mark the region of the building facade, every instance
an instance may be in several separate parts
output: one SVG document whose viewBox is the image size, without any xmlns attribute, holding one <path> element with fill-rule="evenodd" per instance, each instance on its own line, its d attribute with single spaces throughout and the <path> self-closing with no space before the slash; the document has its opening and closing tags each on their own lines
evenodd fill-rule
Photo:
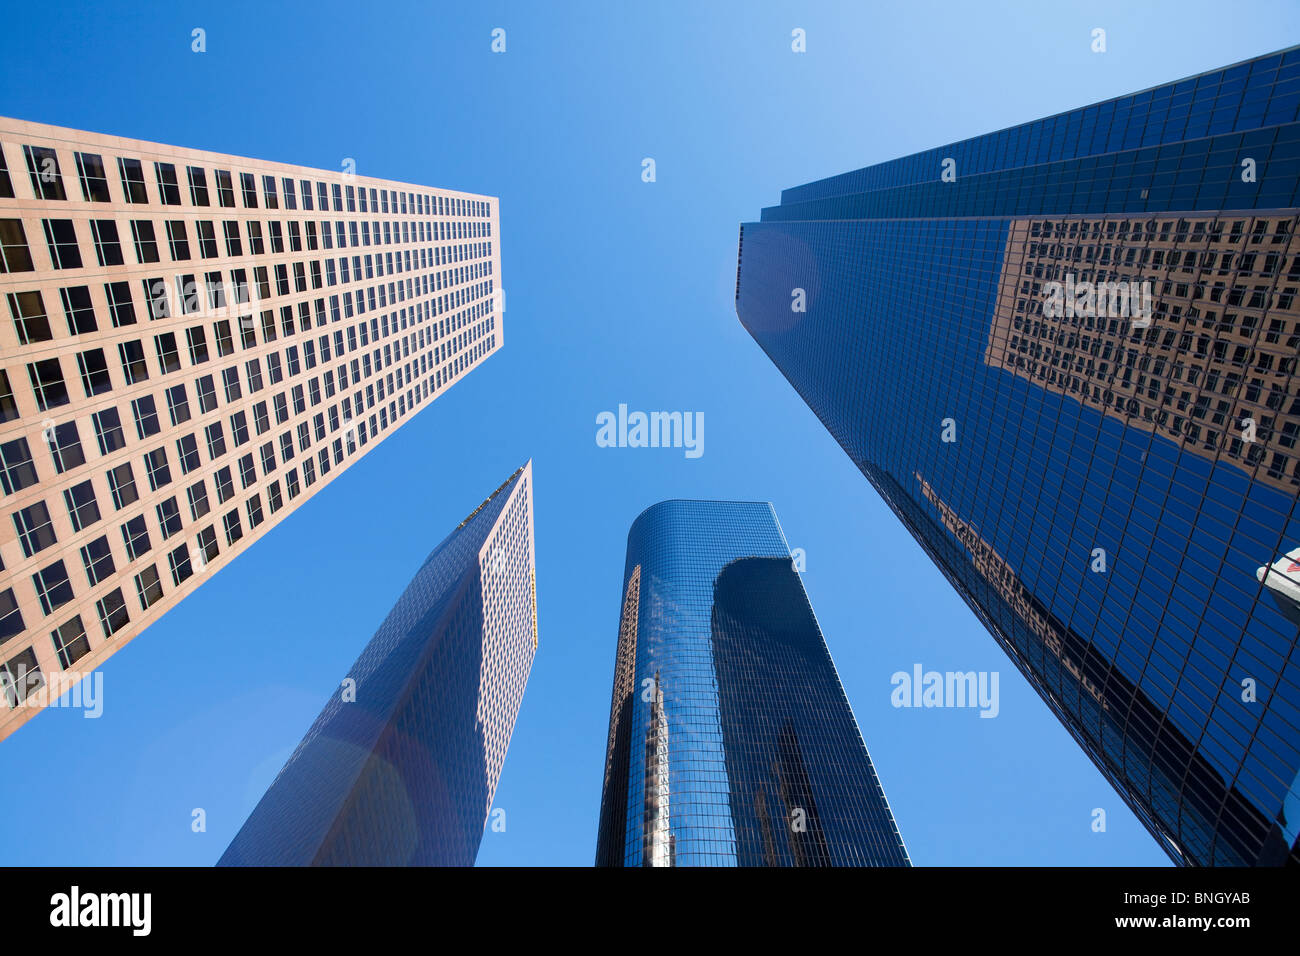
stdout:
<svg viewBox="0 0 1300 956">
<path fill-rule="evenodd" d="M 671 500 L 653 506 L 636 519 L 629 534 L 598 837 L 596 863 L 601 866 L 827 866 L 910 865 L 907 853 L 770 503 Z"/>
<path fill-rule="evenodd" d="M 218 865 L 470 866 L 474 863 L 537 646 L 531 461 L 511 476 L 430 554 L 221 858 Z"/>
<path fill-rule="evenodd" d="M 1300 545 L 1300 381 L 1297 377 L 1300 271 L 1300 47 L 793 189 L 741 230 L 736 297 L 739 319 L 1170 856 L 1181 864 L 1256 865 L 1300 862 L 1300 660 L 1290 554 Z"/>
<path fill-rule="evenodd" d="M 158 618 L 502 345 L 498 203 L 489 197 L 193 150 L 0 118 L 0 474 L 0 740 Z"/>
</svg>

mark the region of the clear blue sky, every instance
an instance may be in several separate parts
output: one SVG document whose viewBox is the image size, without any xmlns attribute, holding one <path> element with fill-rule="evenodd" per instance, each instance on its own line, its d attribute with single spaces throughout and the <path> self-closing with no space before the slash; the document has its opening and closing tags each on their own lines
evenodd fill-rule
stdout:
<svg viewBox="0 0 1300 956">
<path fill-rule="evenodd" d="M 0 791 L 0 864 L 212 864 L 427 553 L 525 458 L 534 459 L 540 646 L 497 794 L 507 830 L 485 834 L 479 864 L 592 864 L 627 528 L 646 505 L 670 497 L 772 500 L 790 543 L 807 551 L 806 586 L 915 864 L 1167 864 L 1167 860 L 744 330 L 733 313 L 737 228 L 788 186 L 1015 124 L 1281 48 L 1300 38 L 1300 4 L 1132 3 L 1083 4 L 459 3 L 455 12 L 423 3 L 12 4 L 0 43 L 0 111 L 22 119 L 330 169 L 353 157 L 359 173 L 501 196 L 505 348 L 105 664 L 105 716 L 92 722 L 73 710 L 48 710 L 2 745 L 7 784 Z M 1000 716 L 981 720 L 973 710 L 893 709 L 889 676 L 920 661 L 927 669 L 1000 671 Z M 688 461 L 680 450 L 597 448 L 595 416 L 618 406 L 704 412 L 704 456 Z M 1092 28 L 1107 29 L 1107 53 L 1089 51 Z M 207 53 L 190 52 L 191 28 L 207 30 Z M 490 52 L 492 28 L 507 29 L 507 53 Z M 1094 807 L 1108 810 L 1107 833 L 1090 831 Z M 658 182 L 641 182 L 642 158 L 656 159 Z M 793 28 L 807 31 L 807 53 L 790 52 Z M 207 832 L 191 832 L 192 809 L 206 810 Z"/>
</svg>

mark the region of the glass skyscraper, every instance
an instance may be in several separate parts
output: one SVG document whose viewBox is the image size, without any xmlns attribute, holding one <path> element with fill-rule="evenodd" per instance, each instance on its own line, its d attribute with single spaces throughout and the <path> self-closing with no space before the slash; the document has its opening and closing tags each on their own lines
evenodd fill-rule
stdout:
<svg viewBox="0 0 1300 956">
<path fill-rule="evenodd" d="M 1300 862 L 1300 657 L 1297 653 L 1300 455 L 1299 309 L 1300 47 L 784 191 L 781 203 L 741 228 L 736 298 L 740 320 L 1171 857 L 1182 864 L 1259 865 Z"/>
<path fill-rule="evenodd" d="M 770 503 L 669 500 L 649 508 L 636 519 L 629 533 L 596 860 L 599 866 L 796 866 L 909 865 L 909 858 Z"/>
<path fill-rule="evenodd" d="M 431 553 L 223 855 L 218 865 L 473 865 L 537 645 L 531 465 L 521 467 Z"/>
</svg>

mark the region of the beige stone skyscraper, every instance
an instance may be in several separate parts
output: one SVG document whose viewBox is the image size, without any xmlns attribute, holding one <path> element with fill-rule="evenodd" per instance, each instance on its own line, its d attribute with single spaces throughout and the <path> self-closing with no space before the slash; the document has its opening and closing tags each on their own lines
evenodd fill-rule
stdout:
<svg viewBox="0 0 1300 956">
<path fill-rule="evenodd" d="M 495 198 L 120 138 L 0 118 L 0 551 L 0 740 L 140 632 L 502 345 L 498 203 Z"/>
</svg>

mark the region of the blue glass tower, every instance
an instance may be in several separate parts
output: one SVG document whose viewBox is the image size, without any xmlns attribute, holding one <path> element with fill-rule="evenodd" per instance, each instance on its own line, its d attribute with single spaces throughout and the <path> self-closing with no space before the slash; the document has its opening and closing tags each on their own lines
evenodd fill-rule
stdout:
<svg viewBox="0 0 1300 956">
<path fill-rule="evenodd" d="M 1175 862 L 1205 866 L 1300 863 L 1300 657 L 1296 651 L 1300 602 L 1300 381 L 1297 377 L 1300 271 L 1300 47 L 1144 91 L 787 190 L 780 203 L 741 228 L 736 298 L 739 319 Z"/>
<path fill-rule="evenodd" d="M 907 853 L 770 503 L 669 500 L 653 506 L 636 519 L 629 534 L 597 851 L 597 866 L 796 866 L 909 865 Z"/>
<path fill-rule="evenodd" d="M 219 861 L 218 865 L 473 865 L 537 644 L 531 475 L 530 462 L 509 478 L 431 553 Z"/>
</svg>

